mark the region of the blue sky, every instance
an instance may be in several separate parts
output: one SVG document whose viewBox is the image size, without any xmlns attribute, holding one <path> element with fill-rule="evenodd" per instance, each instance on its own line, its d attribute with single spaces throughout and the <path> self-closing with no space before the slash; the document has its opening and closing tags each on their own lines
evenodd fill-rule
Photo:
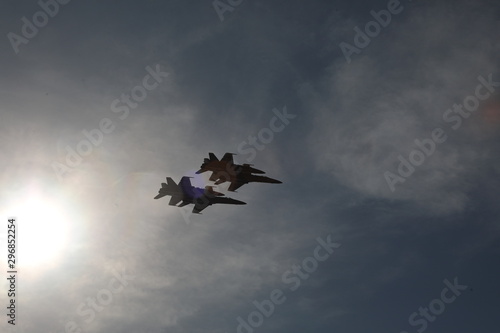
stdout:
<svg viewBox="0 0 500 333">
<path fill-rule="evenodd" d="M 2 318 L 2 332 L 145 332 L 343 332 L 491 332 L 497 327 L 498 301 L 499 209 L 497 204 L 499 180 L 500 80 L 498 56 L 499 6 L 496 1 L 235 1 L 40 1 L 1 3 L 3 46 L 0 50 L 0 164 L 1 242 L 5 250 L 8 217 L 18 219 L 18 277 L 15 327 Z M 168 206 L 168 198 L 153 199 L 165 177 L 193 176 L 210 151 L 219 156 L 232 151 L 238 163 L 251 163 L 284 184 L 247 184 L 231 194 L 224 183 L 215 189 L 248 204 L 244 206 L 214 205 L 195 216 L 187 209 Z M 7 279 L 3 279 L 0 306 L 9 304 Z M 197 187 L 211 185 L 206 174 L 191 179 Z M 2 249 L 1 268 L 7 276 L 7 251 Z"/>
</svg>

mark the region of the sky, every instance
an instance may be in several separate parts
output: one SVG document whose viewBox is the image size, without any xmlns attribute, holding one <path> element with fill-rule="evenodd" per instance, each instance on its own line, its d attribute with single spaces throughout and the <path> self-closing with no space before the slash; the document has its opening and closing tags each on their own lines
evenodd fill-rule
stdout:
<svg viewBox="0 0 500 333">
<path fill-rule="evenodd" d="M 1 332 L 38 333 L 163 333 L 343 332 L 444 333 L 494 332 L 498 328 L 500 234 L 498 196 L 500 168 L 500 94 L 499 31 L 500 5 L 495 0 L 271 1 L 226 0 L 206 1 L 121 1 L 43 0 L 1 3 L 0 94 L 0 253 Z M 169 197 L 153 200 L 166 177 L 190 176 L 195 187 L 213 186 L 208 173 L 194 174 L 210 151 L 219 157 L 232 152 L 236 163 L 249 163 L 283 184 L 250 183 L 230 193 L 226 182 L 213 188 L 247 205 L 212 205 L 198 215 L 191 213 L 192 205 L 181 208 L 168 205 Z M 9 228 L 16 230 L 14 257 L 8 258 Z M 8 260 L 15 258 L 15 274 L 9 273 Z"/>
</svg>

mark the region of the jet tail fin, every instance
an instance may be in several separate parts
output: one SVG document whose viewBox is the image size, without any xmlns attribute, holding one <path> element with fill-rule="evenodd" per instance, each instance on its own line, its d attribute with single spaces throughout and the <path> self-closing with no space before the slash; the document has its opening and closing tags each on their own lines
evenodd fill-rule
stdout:
<svg viewBox="0 0 500 333">
<path fill-rule="evenodd" d="M 211 152 L 209 153 L 210 161 L 219 161 L 217 157 L 216 157 L 214 153 Z"/>
<path fill-rule="evenodd" d="M 191 178 L 193 177 L 183 176 L 180 181 L 179 184 L 184 189 L 192 187 L 190 179 Z"/>
<path fill-rule="evenodd" d="M 222 159 L 221 160 L 221 161 L 225 161 L 230 163 L 231 166 L 234 162 L 233 161 L 233 155 L 235 154 L 231 153 L 225 153 Z"/>
<path fill-rule="evenodd" d="M 165 178 L 167 179 L 167 182 L 168 186 L 177 186 L 177 185 L 174 180 L 170 177 Z M 163 182 L 162 185 L 163 187 Z"/>
</svg>

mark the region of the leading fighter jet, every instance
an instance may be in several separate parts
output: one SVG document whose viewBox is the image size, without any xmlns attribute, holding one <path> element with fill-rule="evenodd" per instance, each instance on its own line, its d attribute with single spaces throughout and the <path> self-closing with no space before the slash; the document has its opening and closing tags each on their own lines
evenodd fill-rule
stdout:
<svg viewBox="0 0 500 333">
<path fill-rule="evenodd" d="M 238 165 L 233 162 L 233 154 L 227 152 L 220 161 L 217 158 L 213 153 L 209 153 L 209 159 L 205 158 L 201 168 L 195 173 L 199 174 L 208 171 L 212 171 L 212 174 L 208 180 L 213 181 L 218 185 L 227 181 L 231 182 L 228 191 L 234 191 L 245 184 L 250 182 L 273 183 L 282 183 L 281 181 L 264 176 L 255 175 L 252 173 L 260 174 L 264 174 L 265 172 L 258 169 L 254 168 L 249 164 Z"/>
<path fill-rule="evenodd" d="M 193 203 L 194 205 L 192 212 L 198 214 L 209 205 L 220 203 L 225 204 L 232 204 L 243 205 L 247 203 L 227 197 L 222 197 L 224 194 L 214 191 L 212 187 L 208 186 L 203 189 L 192 186 L 189 177 L 182 177 L 178 185 L 175 183 L 172 178 L 167 177 L 167 183 L 163 183 L 159 190 L 158 195 L 153 198 L 158 199 L 167 195 L 171 196 L 169 203 L 169 205 L 180 207 Z M 180 201 L 181 205 L 177 205 Z"/>
</svg>

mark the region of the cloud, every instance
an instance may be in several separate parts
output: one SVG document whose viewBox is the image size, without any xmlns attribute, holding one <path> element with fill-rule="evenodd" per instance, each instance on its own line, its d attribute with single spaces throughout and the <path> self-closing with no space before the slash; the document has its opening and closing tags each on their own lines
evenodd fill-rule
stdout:
<svg viewBox="0 0 500 333">
<path fill-rule="evenodd" d="M 472 124 L 478 124 L 479 111 L 463 121 L 463 126 L 455 131 L 442 118 L 445 111 L 474 93 L 480 75 L 486 77 L 498 70 L 495 54 L 500 45 L 490 27 L 498 25 L 488 9 L 469 2 L 451 9 L 445 4 L 433 4 L 405 8 L 407 16 L 394 17 L 390 26 L 347 65 L 345 59 L 337 59 L 332 62 L 321 83 L 311 84 L 309 92 L 304 95 L 311 109 L 316 110 L 315 122 L 316 130 L 310 135 L 310 141 L 315 147 L 317 167 L 335 177 L 339 182 L 364 195 L 391 200 L 412 202 L 437 214 L 447 214 L 465 209 L 470 199 L 468 194 L 474 180 L 489 176 L 476 172 L 475 165 L 486 162 L 485 157 L 494 153 L 495 149 L 490 140 L 498 134 L 492 132 L 478 137 L 471 129 Z M 416 147 L 414 140 L 430 138 L 434 128 L 442 128 L 448 136 L 447 141 L 437 146 L 435 153 L 428 157 L 404 183 L 397 183 L 395 192 L 391 191 L 384 177 L 386 170 L 397 174 L 399 154 L 406 158 Z"/>
</svg>

